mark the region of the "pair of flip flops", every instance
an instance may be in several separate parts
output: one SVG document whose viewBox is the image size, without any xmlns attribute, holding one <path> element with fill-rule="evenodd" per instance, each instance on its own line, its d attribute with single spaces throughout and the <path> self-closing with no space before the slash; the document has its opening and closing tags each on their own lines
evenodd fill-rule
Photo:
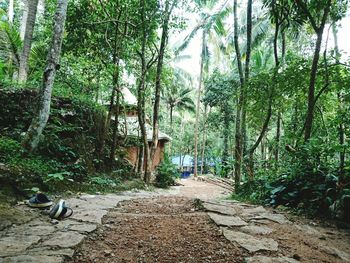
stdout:
<svg viewBox="0 0 350 263">
<path fill-rule="evenodd" d="M 57 204 L 53 206 L 49 213 L 50 218 L 55 219 L 62 219 L 70 217 L 73 213 L 73 211 L 70 207 L 66 206 L 65 202 L 62 198 Z M 50 207 L 53 203 L 45 194 L 39 193 L 29 199 L 27 203 L 30 207 L 39 208 L 46 208 Z"/>
</svg>

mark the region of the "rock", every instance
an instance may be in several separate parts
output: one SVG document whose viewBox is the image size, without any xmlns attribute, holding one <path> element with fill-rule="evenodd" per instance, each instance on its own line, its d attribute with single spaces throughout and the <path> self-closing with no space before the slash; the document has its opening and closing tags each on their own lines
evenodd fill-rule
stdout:
<svg viewBox="0 0 350 263">
<path fill-rule="evenodd" d="M 263 226 L 249 225 L 240 228 L 240 231 L 250 234 L 257 235 L 263 235 L 270 234 L 273 230 L 270 228 Z"/>
<path fill-rule="evenodd" d="M 71 258 L 74 254 L 74 250 L 69 248 L 60 249 L 56 250 L 52 250 L 52 248 L 50 247 L 37 247 L 27 251 L 28 256 L 29 255 L 48 256 L 62 256 Z"/>
<path fill-rule="evenodd" d="M 107 214 L 107 210 L 103 210 L 95 208 L 94 207 L 92 211 L 90 208 L 85 208 L 77 212 L 76 210 L 74 214 L 73 213 L 72 219 L 80 220 L 82 222 L 88 222 L 92 223 L 101 224 L 102 222 L 101 220 L 103 216 L 104 216 Z"/>
<path fill-rule="evenodd" d="M 57 256 L 39 256 L 23 255 L 19 255 L 21 256 L 8 257 L 4 258 L 2 262 L 0 258 L 0 262 L 3 263 L 27 263 L 31 262 L 40 263 L 60 263 L 64 261 L 65 260 L 61 257 Z"/>
<path fill-rule="evenodd" d="M 95 229 L 96 231 L 97 225 L 93 224 L 74 224 L 76 225 L 71 225 L 70 224 L 69 229 L 72 230 L 84 233 L 89 233 L 94 231 Z"/>
<path fill-rule="evenodd" d="M 236 216 L 231 216 L 221 215 L 213 213 L 208 213 L 209 217 L 218 225 L 221 226 L 236 227 L 240 226 L 244 226 L 248 225 L 247 223 L 240 218 Z"/>
<path fill-rule="evenodd" d="M 325 246 L 321 246 L 320 249 L 322 251 L 326 253 L 342 260 L 346 262 L 350 262 L 350 257 L 348 253 L 341 251 L 334 247 Z"/>
<path fill-rule="evenodd" d="M 42 225 L 37 225 L 33 226 L 23 225 L 11 227 L 9 230 L 8 235 L 15 235 L 36 236 L 45 236 L 50 234 L 54 232 L 55 230 L 56 229 L 52 226 L 47 224 L 47 222 L 45 226 L 44 222 Z"/>
<path fill-rule="evenodd" d="M 259 206 L 257 207 L 244 209 L 242 213 L 242 216 L 249 216 L 247 217 L 252 216 L 262 214 L 267 212 L 267 210 L 261 206 Z"/>
<path fill-rule="evenodd" d="M 218 213 L 226 215 L 236 215 L 237 213 L 233 207 L 221 204 L 216 204 L 204 202 L 203 205 L 203 206 L 207 212 L 208 211 Z"/>
<path fill-rule="evenodd" d="M 249 263 L 297 263 L 300 262 L 292 258 L 284 257 L 276 257 L 258 256 L 259 255 L 251 257 L 245 259 L 246 261 L 244 262 Z"/>
<path fill-rule="evenodd" d="M 265 213 L 252 217 L 251 219 L 257 220 L 264 219 L 262 220 L 266 219 L 280 224 L 285 224 L 290 222 L 284 217 L 284 216 L 280 214 Z"/>
<path fill-rule="evenodd" d="M 241 232 L 232 230 L 225 228 L 224 227 L 223 232 L 223 233 L 226 239 L 230 241 L 238 243 L 240 246 L 248 250 L 250 253 L 263 250 L 264 251 L 277 251 L 278 249 L 278 243 L 272 239 L 270 238 L 258 238 Z"/>
<path fill-rule="evenodd" d="M 315 228 L 308 225 L 295 225 L 295 227 L 304 233 L 306 233 L 306 234 L 315 236 L 320 237 L 322 234 L 316 229 Z"/>
<path fill-rule="evenodd" d="M 66 248 L 70 248 L 75 246 L 81 243 L 85 236 L 76 232 L 58 232 L 49 239 L 43 242 L 42 245 L 44 246 L 48 246 Z"/>
<path fill-rule="evenodd" d="M 27 248 L 36 243 L 40 240 L 40 236 L 12 236 L 8 237 L 4 237 L 0 238 L 0 255 L 2 256 L 6 256 L 18 254 L 24 252 Z"/>
</svg>

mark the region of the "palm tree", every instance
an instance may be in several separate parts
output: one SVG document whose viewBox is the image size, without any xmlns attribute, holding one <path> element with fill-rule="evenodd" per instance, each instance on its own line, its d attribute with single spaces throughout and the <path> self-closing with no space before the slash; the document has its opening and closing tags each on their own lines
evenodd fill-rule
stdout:
<svg viewBox="0 0 350 263">
<path fill-rule="evenodd" d="M 63 39 L 65 22 L 67 13 L 68 0 L 58 0 L 55 14 L 54 19 L 54 26 L 52 39 L 47 58 L 46 66 L 43 75 L 43 84 L 40 94 L 39 103 L 37 111 L 31 122 L 31 124 L 22 142 L 22 144 L 28 151 L 32 151 L 36 149 L 38 145 L 40 137 L 47 123 L 49 117 L 50 111 L 51 96 L 56 72 L 58 68 L 62 45 Z"/>
<path fill-rule="evenodd" d="M 202 29 L 202 39 L 201 54 L 200 71 L 197 94 L 196 116 L 195 129 L 195 134 L 194 138 L 195 142 L 194 157 L 194 176 L 197 176 L 198 150 L 198 141 L 200 109 L 200 105 L 202 86 L 203 81 L 205 77 L 204 68 L 208 73 L 208 52 L 207 39 L 209 34 L 214 33 L 218 35 L 222 35 L 223 23 L 223 18 L 229 14 L 228 9 L 224 7 L 226 7 L 228 0 L 224 1 L 224 3 L 220 6 L 218 10 L 213 13 L 206 12 L 207 10 L 211 10 L 215 8 L 217 1 L 215 0 L 197 0 L 196 2 L 197 6 L 201 11 L 200 15 L 201 19 L 199 22 L 191 31 L 186 37 L 179 48 L 178 48 L 176 53 L 178 53 L 185 49 L 196 34 Z M 214 31 L 210 30 L 214 28 Z"/>
<path fill-rule="evenodd" d="M 24 83 L 25 83 L 27 79 L 28 61 L 32 44 L 32 40 L 37 11 L 38 1 L 39 0 L 30 0 L 32 1 L 28 1 L 28 11 L 26 23 L 25 30 L 23 45 L 22 51 L 20 57 L 19 69 L 18 74 L 18 81 Z"/>
<path fill-rule="evenodd" d="M 167 90 L 164 96 L 164 100 L 167 105 L 169 109 L 170 125 L 172 131 L 173 117 L 174 110 L 181 111 L 185 110 L 194 112 L 195 108 L 195 105 L 190 95 L 193 90 L 190 88 L 186 88 L 182 86 L 172 85 L 169 90 Z"/>
</svg>

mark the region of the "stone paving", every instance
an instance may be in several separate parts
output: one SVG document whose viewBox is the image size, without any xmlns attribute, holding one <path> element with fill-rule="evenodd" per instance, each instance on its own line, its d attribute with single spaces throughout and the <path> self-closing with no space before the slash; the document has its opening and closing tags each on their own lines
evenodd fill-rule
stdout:
<svg viewBox="0 0 350 263">
<path fill-rule="evenodd" d="M 287 257 L 281 253 L 280 243 L 284 237 L 282 236 L 271 238 L 277 226 L 295 227 L 295 229 L 309 235 L 322 238 L 322 234 L 312 227 L 305 225 L 293 225 L 284 215 L 269 210 L 261 206 L 252 205 L 230 200 L 220 200 L 226 193 L 216 189 L 209 191 L 205 187 L 204 183 L 187 180 L 184 187 L 177 187 L 167 191 L 147 192 L 143 191 L 135 192 L 131 191 L 119 194 L 95 195 L 81 195 L 80 197 L 67 199 L 67 203 L 75 212 L 70 218 L 59 221 L 52 221 L 44 211 L 19 204 L 16 208 L 20 214 L 28 218 L 20 223 L 15 222 L 0 233 L 0 263 L 24 262 L 47 263 L 57 263 L 62 262 L 66 259 L 72 257 L 76 248 L 84 239 L 87 235 L 95 230 L 101 222 L 102 217 L 107 214 L 108 210 L 117 206 L 119 202 L 132 199 L 171 195 L 186 196 L 203 200 L 203 207 L 212 221 L 218 225 L 224 237 L 230 241 L 234 242 L 248 253 L 245 262 L 264 263 L 281 262 L 292 263 L 299 262 L 297 258 Z M 350 262 L 349 254 L 334 247 L 321 246 L 317 248 L 345 262 Z M 203 192 L 197 190 L 203 188 Z"/>
<path fill-rule="evenodd" d="M 15 207 L 31 220 L 19 225 L 14 224 L 0 232 L 0 263 L 21 262 L 50 263 L 56 263 L 63 262 L 65 259 L 73 256 L 75 247 L 80 244 L 83 240 L 90 232 L 94 231 L 101 222 L 102 217 L 107 214 L 109 208 L 116 207 L 119 202 L 136 198 L 154 197 L 163 193 L 159 192 L 144 192 L 146 191 L 134 192 L 129 191 L 121 194 L 93 195 L 81 195 L 80 197 L 67 199 L 66 203 L 73 209 L 74 213 L 71 217 L 60 221 L 50 219 L 44 210 L 34 209 L 22 204 Z"/>
<path fill-rule="evenodd" d="M 307 235 L 319 237 L 322 236 L 320 232 L 308 225 L 300 225 L 294 224 L 287 219 L 284 215 L 268 210 L 261 206 L 255 206 L 231 200 L 223 200 L 219 201 L 208 201 L 203 203 L 204 208 L 213 222 L 219 226 L 225 238 L 237 244 L 249 252 L 250 256 L 245 259 L 247 263 L 295 263 L 300 261 L 291 257 L 282 256 L 279 250 L 279 242 L 266 236 L 270 234 L 274 231 L 273 227 L 268 227 L 275 225 L 285 225 L 291 229 L 294 227 Z M 333 247 L 325 246 L 320 246 L 321 250 L 329 249 L 327 253 L 333 255 L 344 262 L 350 262 L 350 255 Z M 255 255 L 256 251 L 274 255 L 278 254 L 279 256 L 275 256 Z"/>
</svg>

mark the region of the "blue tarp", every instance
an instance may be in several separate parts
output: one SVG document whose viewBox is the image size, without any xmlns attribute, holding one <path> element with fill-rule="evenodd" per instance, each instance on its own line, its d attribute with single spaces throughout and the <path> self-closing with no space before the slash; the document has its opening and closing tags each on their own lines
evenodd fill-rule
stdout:
<svg viewBox="0 0 350 263">
<path fill-rule="evenodd" d="M 190 167 L 194 165 L 193 157 L 189 155 L 185 155 L 185 156 L 177 156 L 172 158 L 172 163 L 178 166 L 179 168 L 181 165 L 180 166 L 181 162 L 183 167 L 184 166 L 185 167 Z M 181 157 L 181 159 L 179 158 Z"/>
</svg>

